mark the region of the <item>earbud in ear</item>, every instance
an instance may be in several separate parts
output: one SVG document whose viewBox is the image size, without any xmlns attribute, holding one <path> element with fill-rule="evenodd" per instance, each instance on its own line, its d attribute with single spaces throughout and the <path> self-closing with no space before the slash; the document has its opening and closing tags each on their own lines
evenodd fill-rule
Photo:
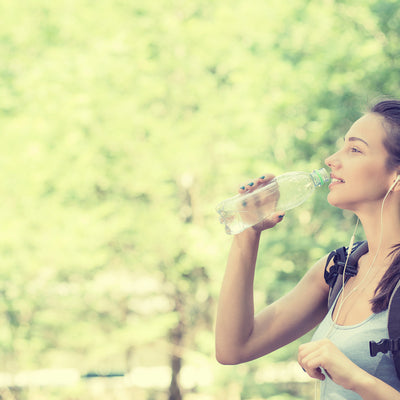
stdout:
<svg viewBox="0 0 400 400">
<path fill-rule="evenodd" d="M 393 183 L 388 191 L 388 192 L 392 191 L 392 190 L 400 179 L 400 175 L 397 175 L 397 176 Z"/>
</svg>

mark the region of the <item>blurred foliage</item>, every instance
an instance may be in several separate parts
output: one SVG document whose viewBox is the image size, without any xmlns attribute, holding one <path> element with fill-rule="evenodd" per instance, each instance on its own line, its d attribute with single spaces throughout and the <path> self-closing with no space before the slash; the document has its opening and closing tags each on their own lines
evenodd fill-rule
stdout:
<svg viewBox="0 0 400 400">
<path fill-rule="evenodd" d="M 269 171 L 276 174 L 291 170 L 309 170 L 320 167 L 349 127 L 370 102 L 382 95 L 399 96 L 400 11 L 395 0 L 320 1 L 292 0 L 289 5 L 280 1 L 203 1 L 160 0 L 153 2 L 120 0 L 16 1 L 5 0 L 0 3 L 0 122 L 2 149 L 0 160 L 1 195 L 0 274 L 0 363 L 3 371 L 14 372 L 24 369 L 70 367 L 86 371 L 129 371 L 137 366 L 164 365 L 179 361 L 175 378 L 179 390 L 179 369 L 185 364 L 209 366 L 216 378 L 211 392 L 224 399 L 225 382 L 238 381 L 235 391 L 244 399 L 275 395 L 270 386 L 248 384 L 256 368 L 277 360 L 294 359 L 297 343 L 261 360 L 239 367 L 217 367 L 213 354 L 213 328 L 214 310 L 230 240 L 218 223 L 214 205 L 234 192 L 241 182 Z M 325 188 L 300 208 L 287 213 L 283 223 L 263 239 L 257 271 L 256 296 L 258 308 L 290 290 L 311 264 L 331 249 L 347 243 L 354 221 L 352 216 L 327 206 Z M 277 399 L 301 398 L 294 393 L 276 386 Z"/>
</svg>

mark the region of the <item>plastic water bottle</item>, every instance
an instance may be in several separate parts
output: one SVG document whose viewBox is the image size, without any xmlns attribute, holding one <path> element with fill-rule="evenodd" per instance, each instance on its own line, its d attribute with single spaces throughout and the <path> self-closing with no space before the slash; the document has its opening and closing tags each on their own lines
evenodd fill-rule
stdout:
<svg viewBox="0 0 400 400">
<path fill-rule="evenodd" d="M 250 227 L 253 226 L 277 211 L 287 211 L 300 205 L 313 193 L 315 189 L 330 181 L 330 177 L 324 167 L 323 168 L 310 173 L 297 171 L 286 173 L 275 178 L 269 182 L 264 186 L 258 188 L 252 192 L 237 195 L 231 198 L 225 200 L 218 204 L 216 209 L 220 216 L 221 223 L 225 224 L 225 229 L 228 234 L 237 234 Z"/>
</svg>

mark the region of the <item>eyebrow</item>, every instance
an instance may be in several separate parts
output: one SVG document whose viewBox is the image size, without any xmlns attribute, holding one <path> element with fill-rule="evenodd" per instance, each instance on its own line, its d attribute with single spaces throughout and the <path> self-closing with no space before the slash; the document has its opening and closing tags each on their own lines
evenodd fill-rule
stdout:
<svg viewBox="0 0 400 400">
<path fill-rule="evenodd" d="M 352 137 L 354 136 L 350 137 L 349 136 L 348 141 L 352 142 L 355 141 L 360 141 L 364 143 L 365 145 L 369 147 L 369 145 L 364 139 L 357 137 Z"/>
</svg>

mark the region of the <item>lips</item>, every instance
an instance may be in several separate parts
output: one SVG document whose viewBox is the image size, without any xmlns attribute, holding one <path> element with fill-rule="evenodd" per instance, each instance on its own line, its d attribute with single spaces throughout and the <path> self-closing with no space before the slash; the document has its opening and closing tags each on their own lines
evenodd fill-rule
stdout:
<svg viewBox="0 0 400 400">
<path fill-rule="evenodd" d="M 332 174 L 331 175 L 331 184 L 328 186 L 330 187 L 337 184 L 345 183 L 345 181 L 343 179 Z"/>
</svg>

